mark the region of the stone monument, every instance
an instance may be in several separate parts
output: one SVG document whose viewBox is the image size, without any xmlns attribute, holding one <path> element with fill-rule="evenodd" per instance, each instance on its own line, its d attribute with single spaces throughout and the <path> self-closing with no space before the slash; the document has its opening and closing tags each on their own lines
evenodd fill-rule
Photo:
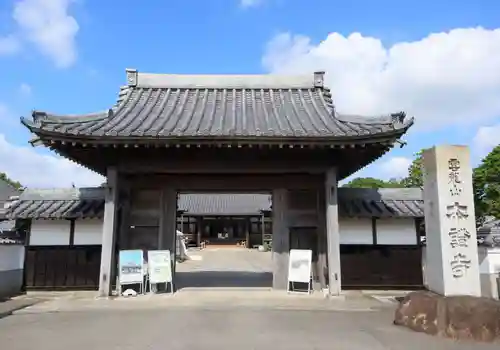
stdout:
<svg viewBox="0 0 500 350">
<path fill-rule="evenodd" d="M 470 153 L 467 146 L 453 145 L 445 145 L 434 147 L 423 152 L 424 192 L 424 207 L 426 234 L 426 245 L 425 280 L 428 289 L 436 293 L 446 296 L 456 296 L 460 295 L 481 296 L 476 227 L 472 183 L 472 169 L 470 163 Z"/>
</svg>

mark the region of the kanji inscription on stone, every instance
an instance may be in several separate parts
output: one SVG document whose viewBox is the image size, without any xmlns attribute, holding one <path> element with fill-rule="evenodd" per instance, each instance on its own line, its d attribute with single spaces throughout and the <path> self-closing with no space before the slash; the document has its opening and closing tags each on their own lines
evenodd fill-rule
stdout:
<svg viewBox="0 0 500 350">
<path fill-rule="evenodd" d="M 471 236 L 470 232 L 465 228 L 459 228 L 453 227 L 449 229 L 450 245 L 453 248 L 467 248 L 470 240 Z"/>
<path fill-rule="evenodd" d="M 463 205 L 458 202 L 454 202 L 453 204 L 449 205 L 446 206 L 446 216 L 451 219 L 466 219 L 470 216 L 469 215 L 467 211 L 468 208 L 467 205 Z"/>
<path fill-rule="evenodd" d="M 462 191 L 462 182 L 460 174 L 460 162 L 457 158 L 452 158 L 448 160 L 448 168 L 449 172 L 448 177 L 448 183 L 451 185 L 449 190 L 451 195 L 455 196 L 459 195 Z"/>
<path fill-rule="evenodd" d="M 472 170 L 470 162 L 470 152 L 466 146 L 456 145 L 443 145 L 434 147 L 423 152 L 425 225 L 428 233 L 425 257 L 426 268 L 424 274 L 424 282 L 428 289 L 446 296 L 457 295 L 466 295 L 481 296 L 481 291 L 479 265 L 476 239 L 475 216 L 472 182 Z"/>
<path fill-rule="evenodd" d="M 466 255 L 461 253 L 456 253 L 450 263 L 453 277 L 456 278 L 462 278 L 465 274 L 467 270 L 471 267 L 471 259 L 469 259 Z"/>
</svg>

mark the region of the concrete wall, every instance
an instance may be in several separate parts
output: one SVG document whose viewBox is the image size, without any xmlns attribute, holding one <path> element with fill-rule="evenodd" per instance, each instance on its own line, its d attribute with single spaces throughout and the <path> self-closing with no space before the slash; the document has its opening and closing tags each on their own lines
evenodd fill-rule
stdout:
<svg viewBox="0 0 500 350">
<path fill-rule="evenodd" d="M 19 293 L 21 290 L 23 279 L 23 270 L 25 250 L 24 246 L 20 245 L 0 245 L 0 298 L 8 297 Z"/>
<path fill-rule="evenodd" d="M 497 283 L 497 279 L 500 278 L 500 248 L 479 247 L 478 253 L 479 261 L 480 278 L 481 286 L 481 292 L 482 296 L 498 299 L 500 298 L 499 292 L 498 290 L 500 286 Z"/>
</svg>

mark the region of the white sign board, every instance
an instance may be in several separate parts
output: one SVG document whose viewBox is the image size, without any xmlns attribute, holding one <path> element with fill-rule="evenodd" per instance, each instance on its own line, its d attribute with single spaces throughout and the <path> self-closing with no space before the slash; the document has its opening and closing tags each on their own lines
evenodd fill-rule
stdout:
<svg viewBox="0 0 500 350">
<path fill-rule="evenodd" d="M 289 257 L 288 280 L 289 282 L 310 283 L 311 276 L 312 262 L 312 250 L 292 249 L 291 248 Z"/>
<path fill-rule="evenodd" d="M 154 284 L 159 283 L 172 283 L 172 275 L 171 256 L 169 250 L 155 250 L 153 251 L 148 251 L 148 259 L 149 277 L 150 283 Z"/>
<path fill-rule="evenodd" d="M 143 283 L 144 274 L 143 273 L 143 254 L 142 250 L 121 250 L 119 253 L 119 281 L 120 285 Z"/>
</svg>

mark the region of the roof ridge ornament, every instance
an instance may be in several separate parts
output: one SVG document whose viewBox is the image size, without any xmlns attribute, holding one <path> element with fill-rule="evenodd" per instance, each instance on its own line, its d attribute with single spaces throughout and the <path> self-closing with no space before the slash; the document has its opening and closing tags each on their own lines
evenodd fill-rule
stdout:
<svg viewBox="0 0 500 350">
<path fill-rule="evenodd" d="M 127 82 L 128 86 L 137 86 L 138 80 L 138 69 L 128 68 L 126 70 Z"/>
<path fill-rule="evenodd" d="M 317 71 L 315 72 L 314 73 L 314 87 L 317 88 L 324 88 L 324 81 L 325 71 Z"/>
<path fill-rule="evenodd" d="M 404 121 L 406 117 L 406 113 L 402 111 L 395 113 L 393 113 L 390 115 L 392 119 L 393 124 L 400 124 L 404 123 Z"/>
</svg>

